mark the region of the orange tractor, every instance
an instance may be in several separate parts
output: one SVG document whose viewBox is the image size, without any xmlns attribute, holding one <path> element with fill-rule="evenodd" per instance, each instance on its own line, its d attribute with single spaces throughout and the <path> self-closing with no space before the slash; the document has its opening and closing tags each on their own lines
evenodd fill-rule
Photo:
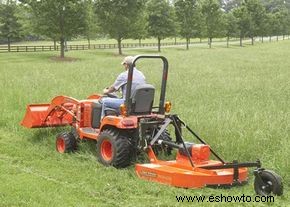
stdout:
<svg viewBox="0 0 290 207">
<path fill-rule="evenodd" d="M 102 104 L 102 95 L 92 95 L 85 100 L 79 100 L 64 96 L 58 96 L 53 99 L 50 104 L 28 104 L 26 114 L 21 124 L 28 128 L 53 127 L 71 125 L 71 131 L 59 134 L 56 139 L 56 150 L 61 153 L 76 151 L 79 140 L 91 139 L 96 141 L 98 159 L 103 165 L 119 168 L 125 167 L 133 163 L 140 150 L 147 153 L 150 163 L 136 164 L 135 169 L 138 177 L 148 180 L 185 188 L 198 188 L 206 186 L 231 186 L 245 183 L 248 179 L 248 167 L 255 167 L 254 174 L 254 189 L 258 195 L 282 195 L 283 189 L 281 177 L 272 171 L 263 169 L 259 160 L 255 162 L 226 162 L 199 136 L 176 115 L 170 114 L 171 102 L 165 102 L 165 97 L 168 69 L 168 61 L 164 56 L 140 55 L 135 57 L 128 71 L 127 87 L 125 103 L 120 106 L 120 110 L 105 109 L 105 116 L 101 118 Z M 148 84 L 138 85 L 135 90 L 131 91 L 133 72 L 136 61 L 143 58 L 161 59 L 163 63 L 163 72 L 159 104 L 155 107 L 154 100 L 155 88 Z M 161 151 L 170 154 L 173 149 L 177 149 L 176 159 L 169 161 L 159 160 L 156 155 Z M 187 130 L 197 139 L 197 143 L 184 142 L 182 128 Z M 170 124 L 174 127 L 175 140 L 172 139 L 167 129 Z"/>
</svg>

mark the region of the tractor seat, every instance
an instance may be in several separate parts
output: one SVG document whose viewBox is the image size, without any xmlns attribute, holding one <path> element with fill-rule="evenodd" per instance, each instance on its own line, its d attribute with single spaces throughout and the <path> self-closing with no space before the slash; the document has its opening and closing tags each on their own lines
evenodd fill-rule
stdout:
<svg viewBox="0 0 290 207">
<path fill-rule="evenodd" d="M 137 85 L 134 91 L 131 96 L 131 101 L 132 105 L 131 106 L 131 114 L 140 115 L 146 114 L 150 114 L 151 113 L 154 100 L 154 97 L 155 89 L 152 85 L 148 84 L 139 84 L 141 85 Z"/>
</svg>

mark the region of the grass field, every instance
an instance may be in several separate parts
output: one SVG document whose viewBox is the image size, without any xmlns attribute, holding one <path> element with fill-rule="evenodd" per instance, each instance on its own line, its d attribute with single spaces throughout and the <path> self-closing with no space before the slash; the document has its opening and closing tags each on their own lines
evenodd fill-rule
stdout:
<svg viewBox="0 0 290 207">
<path fill-rule="evenodd" d="M 67 56 L 78 58 L 76 62 L 53 62 L 50 57 L 59 53 L 22 53 L 0 54 L 0 195 L 0 206 L 202 206 L 290 206 L 289 182 L 290 130 L 290 41 L 283 41 L 244 47 L 234 47 L 228 48 L 216 47 L 212 49 L 191 47 L 189 51 L 179 48 L 163 49 L 162 55 L 168 58 L 170 67 L 168 81 L 167 99 L 173 103 L 173 113 L 176 113 L 203 137 L 206 138 L 207 142 L 227 160 L 252 161 L 260 158 L 265 168 L 273 169 L 282 176 L 284 184 L 284 196 L 275 198 L 275 203 L 198 203 L 176 202 L 176 196 L 212 195 L 217 196 L 221 194 L 228 196 L 245 195 L 254 196 L 253 183 L 253 176 L 250 176 L 249 185 L 230 189 L 181 189 L 141 180 L 135 175 L 133 166 L 122 170 L 104 167 L 96 161 L 94 143 L 90 142 L 81 143 L 79 152 L 71 154 L 58 154 L 55 150 L 55 135 L 65 129 L 26 129 L 18 125 L 24 116 L 26 104 L 48 102 L 56 95 L 67 95 L 81 100 L 93 92 L 101 92 L 103 88 L 112 82 L 123 69 L 120 63 L 123 57 L 117 55 L 115 50 L 68 52 Z M 161 71 L 159 61 L 142 61 L 137 65 L 146 75 L 149 82 L 158 88 Z M 125 54 L 156 53 L 155 49 L 145 50 L 124 50 Z"/>
</svg>

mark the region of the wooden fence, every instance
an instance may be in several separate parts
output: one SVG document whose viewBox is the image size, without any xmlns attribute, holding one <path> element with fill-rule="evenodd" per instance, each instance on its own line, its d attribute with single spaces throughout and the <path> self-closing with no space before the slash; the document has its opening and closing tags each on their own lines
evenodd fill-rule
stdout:
<svg viewBox="0 0 290 207">
<path fill-rule="evenodd" d="M 60 50 L 60 46 L 58 45 L 55 46 L 51 45 L 46 45 L 36 46 L 38 45 L 25 46 L 11 45 L 10 47 L 10 51 L 9 50 L 7 45 L 0 45 L 0 53 L 9 52 L 31 52 L 50 51 L 56 51 Z M 68 50 L 81 50 L 100 49 L 111 49 L 118 48 L 118 44 L 89 44 L 91 45 L 86 44 L 84 45 L 67 45 L 65 49 Z M 131 48 L 150 47 L 156 47 L 159 45 L 156 43 L 125 43 L 120 45 L 123 48 Z M 166 43 L 161 43 L 161 46 L 179 45 L 183 45 L 186 43 L 182 42 L 168 42 Z"/>
<path fill-rule="evenodd" d="M 0 45 L 0 53 L 13 52 L 31 52 L 52 51 L 59 51 L 60 49 L 60 45 L 42 45 L 38 46 L 30 45 L 32 46 L 12 45 L 10 47 L 10 51 L 7 45 Z M 65 49 L 66 51 L 71 50 L 81 50 L 102 49 L 113 49 L 118 48 L 118 44 L 86 44 L 82 45 L 67 45 Z M 159 45 L 156 43 L 124 43 L 120 45 L 123 48 L 133 48 L 152 47 L 156 47 Z M 187 43 L 183 42 L 161 42 L 161 46 L 173 46 L 184 45 Z M 192 42 L 189 44 L 208 44 L 208 40 L 203 40 L 202 42 L 200 41 Z M 222 39 L 218 40 L 214 40 L 212 43 L 222 42 L 226 42 L 226 40 Z M 231 42 L 239 40 L 236 38 L 234 38 L 229 41 Z M 245 39 L 242 41 L 247 41 L 250 39 Z M 286 39 L 289 39 L 289 35 L 288 38 Z M 260 42 L 260 37 L 259 40 Z"/>
</svg>

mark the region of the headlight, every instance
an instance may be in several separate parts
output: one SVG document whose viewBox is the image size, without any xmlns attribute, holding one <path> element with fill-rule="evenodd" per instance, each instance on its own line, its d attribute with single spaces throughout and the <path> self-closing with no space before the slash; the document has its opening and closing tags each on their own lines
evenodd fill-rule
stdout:
<svg viewBox="0 0 290 207">
<path fill-rule="evenodd" d="M 169 113 L 171 109 L 172 104 L 170 104 L 172 103 L 168 101 L 166 103 L 165 101 L 165 106 L 164 106 L 166 114 L 167 113 Z"/>
<path fill-rule="evenodd" d="M 127 114 L 127 109 L 125 105 L 126 104 L 121 104 L 120 107 L 120 113 L 122 116 L 126 116 Z"/>
</svg>

